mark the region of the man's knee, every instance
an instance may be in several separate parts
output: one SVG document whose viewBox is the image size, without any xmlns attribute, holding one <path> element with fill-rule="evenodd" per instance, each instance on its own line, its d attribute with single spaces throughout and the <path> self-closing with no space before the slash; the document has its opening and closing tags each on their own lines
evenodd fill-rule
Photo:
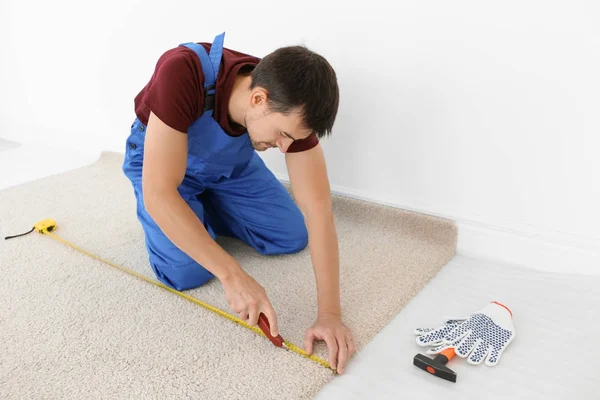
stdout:
<svg viewBox="0 0 600 400">
<path fill-rule="evenodd" d="M 300 251 L 306 248 L 308 244 L 308 233 L 304 218 L 300 212 L 300 217 L 298 222 L 294 226 L 291 233 L 291 247 L 296 251 Z"/>
<path fill-rule="evenodd" d="M 204 268 L 176 245 L 165 235 L 143 206 L 143 201 L 141 190 L 138 190 L 138 217 L 145 234 L 145 242 L 149 257 L 150 264 L 152 269 L 159 281 L 172 288 L 178 290 L 184 290 L 196 288 L 203 285 L 215 277 L 212 273 Z M 196 200 L 187 202 L 191 209 L 202 219 L 203 208 L 201 204 Z M 214 240 L 215 236 L 213 232 L 209 230 L 209 233 Z"/>
<path fill-rule="evenodd" d="M 211 272 L 204 268 L 188 255 L 178 248 L 161 232 L 151 232 L 146 226 L 146 247 L 148 252 L 150 265 L 157 278 L 164 284 L 176 290 L 184 290 L 196 288 L 203 285 L 215 277 Z"/>
<path fill-rule="evenodd" d="M 279 250 L 279 253 L 285 254 L 296 253 L 305 249 L 308 244 L 308 233 L 304 217 L 298 209 L 289 218 L 284 221 L 284 231 L 281 237 L 274 240 L 275 244 Z"/>
<path fill-rule="evenodd" d="M 191 262 L 184 265 L 169 265 L 158 263 L 150 257 L 150 262 L 153 270 L 157 278 L 166 285 L 176 290 L 181 291 L 200 287 L 215 277 L 211 272 L 205 269 L 195 262 Z"/>
</svg>

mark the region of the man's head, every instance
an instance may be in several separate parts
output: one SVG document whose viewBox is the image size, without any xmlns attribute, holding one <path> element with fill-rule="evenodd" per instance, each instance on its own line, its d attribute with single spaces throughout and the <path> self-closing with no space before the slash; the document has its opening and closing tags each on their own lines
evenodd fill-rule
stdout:
<svg viewBox="0 0 600 400">
<path fill-rule="evenodd" d="M 251 73 L 250 96 L 244 117 L 244 123 L 256 150 L 264 150 L 271 147 L 278 147 L 285 153 L 293 141 L 304 139 L 314 133 L 320 138 L 330 134 L 337 114 L 339 102 L 339 90 L 335 72 L 326 59 L 303 46 L 282 47 L 263 58 Z"/>
</svg>

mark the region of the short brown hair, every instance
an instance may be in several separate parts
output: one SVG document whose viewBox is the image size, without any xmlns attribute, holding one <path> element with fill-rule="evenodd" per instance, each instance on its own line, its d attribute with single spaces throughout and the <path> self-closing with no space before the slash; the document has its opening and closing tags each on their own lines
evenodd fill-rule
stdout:
<svg viewBox="0 0 600 400">
<path fill-rule="evenodd" d="M 312 131 L 320 138 L 331 133 L 339 107 L 339 90 L 335 71 L 325 58 L 303 46 L 298 45 L 279 48 L 262 59 L 252 72 L 252 79 L 251 88 L 258 86 L 265 88 L 269 92 L 270 102 L 270 110 L 274 112 L 285 113 L 291 112 L 297 109 L 301 114 L 305 126 Z"/>
</svg>

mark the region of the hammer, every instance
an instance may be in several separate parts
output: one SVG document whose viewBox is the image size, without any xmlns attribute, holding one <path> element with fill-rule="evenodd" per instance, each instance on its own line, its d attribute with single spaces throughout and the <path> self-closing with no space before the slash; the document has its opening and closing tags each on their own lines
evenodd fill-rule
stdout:
<svg viewBox="0 0 600 400">
<path fill-rule="evenodd" d="M 455 372 L 445 366 L 454 356 L 455 352 L 453 348 L 447 348 L 438 354 L 432 359 L 422 354 L 416 354 L 413 360 L 413 364 L 419 368 L 424 370 L 435 376 L 442 378 L 451 382 L 456 383 L 457 375 Z"/>
</svg>

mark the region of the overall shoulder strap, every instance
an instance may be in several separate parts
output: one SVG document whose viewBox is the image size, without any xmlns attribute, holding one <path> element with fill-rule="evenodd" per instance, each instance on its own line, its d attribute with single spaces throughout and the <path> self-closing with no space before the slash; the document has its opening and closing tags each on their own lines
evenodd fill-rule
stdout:
<svg viewBox="0 0 600 400">
<path fill-rule="evenodd" d="M 205 94 L 204 111 L 211 110 L 214 108 L 214 96 L 217 78 L 222 55 L 222 52 L 225 32 L 215 37 L 210 49 L 210 54 L 208 54 L 202 45 L 192 42 L 183 43 L 179 46 L 184 46 L 189 48 L 197 54 L 200 60 L 205 80 L 204 89 L 205 87 Z"/>
</svg>

